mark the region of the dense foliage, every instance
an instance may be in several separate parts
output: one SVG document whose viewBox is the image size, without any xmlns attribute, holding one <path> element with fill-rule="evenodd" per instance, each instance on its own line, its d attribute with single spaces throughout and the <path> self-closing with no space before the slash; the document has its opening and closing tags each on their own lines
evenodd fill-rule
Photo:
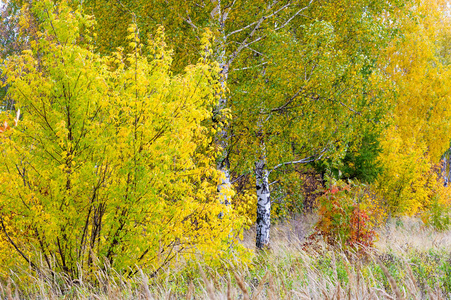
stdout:
<svg viewBox="0 0 451 300">
<path fill-rule="evenodd" d="M 139 268 L 149 268 L 155 276 L 163 266 L 199 253 L 213 265 L 228 255 L 246 260 L 248 251 L 236 243 L 238 235 L 257 219 L 257 248 L 268 247 L 271 217 L 283 220 L 308 208 L 316 208 L 320 219 L 315 230 L 327 243 L 370 247 L 375 239 L 373 227 L 391 217 L 420 214 L 425 223 L 443 230 L 449 225 L 450 192 L 441 180 L 440 167 L 443 154 L 449 149 L 451 138 L 451 85 L 449 5 L 443 0 L 400 0 L 384 1 L 358 0 L 202 1 L 120 1 L 10 0 L 2 7 L 0 25 L 0 68 L 2 116 L 7 123 L 0 129 L 0 263 L 9 268 L 20 260 L 38 270 L 42 259 L 49 269 L 67 272 L 71 277 L 95 268 L 98 261 L 132 274 Z"/>
<path fill-rule="evenodd" d="M 339 245 L 344 248 L 349 247 L 355 250 L 365 250 L 372 246 L 375 240 L 375 232 L 372 228 L 370 215 L 374 212 L 370 208 L 365 205 L 366 203 L 361 204 L 364 195 L 357 190 L 353 189 L 348 185 L 344 186 L 335 186 L 326 191 L 323 196 L 319 199 L 319 208 L 318 210 L 319 220 L 315 227 L 315 232 L 311 235 L 310 239 L 315 240 L 321 236 L 327 244 L 333 245 Z"/>
<path fill-rule="evenodd" d="M 94 257 L 105 259 L 115 268 L 124 269 L 136 266 L 152 266 L 156 271 L 176 256 L 196 250 L 218 255 L 230 245 L 226 240 L 241 225 L 231 209 L 226 211 L 216 198 L 217 173 L 211 163 L 217 150 L 211 145 L 213 127 L 208 127 L 211 109 L 221 88 L 218 84 L 217 65 L 209 59 L 208 35 L 204 39 L 204 50 L 198 64 L 187 67 L 183 74 L 175 76 L 170 73 L 171 57 L 166 47 L 162 28 L 149 47 L 149 56 L 143 56 L 136 26 L 128 29 L 129 51 L 125 54 L 122 49 L 108 56 L 101 56 L 76 43 L 81 38 L 89 38 L 90 19 L 64 5 L 55 9 L 52 2 L 42 0 L 30 9 L 40 20 L 36 40 L 30 41 L 31 48 L 5 60 L 6 81 L 11 84 L 9 93 L 23 113 L 23 118 L 17 126 L 3 134 L 1 143 L 2 163 L 1 168 L 1 223 L 4 241 L 14 247 L 27 263 L 35 267 L 41 254 L 49 267 L 75 274 L 83 269 L 92 267 Z M 80 34 L 81 26 L 85 26 L 84 37 Z"/>
</svg>

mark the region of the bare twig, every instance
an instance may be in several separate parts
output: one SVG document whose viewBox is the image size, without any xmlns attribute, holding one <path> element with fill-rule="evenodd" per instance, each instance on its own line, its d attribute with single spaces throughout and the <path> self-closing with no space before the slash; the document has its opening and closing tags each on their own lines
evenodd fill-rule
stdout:
<svg viewBox="0 0 451 300">
<path fill-rule="evenodd" d="M 280 111 L 284 109 L 295 99 L 300 95 L 302 91 L 304 91 L 305 86 L 303 86 L 289 99 L 288 100 L 286 103 L 279 107 L 271 109 L 270 113 L 271 112 L 275 112 Z"/>
<path fill-rule="evenodd" d="M 315 156 L 308 157 L 297 161 L 292 161 L 281 163 L 272 168 L 269 172 L 269 174 L 279 168 L 283 166 L 290 165 L 299 164 L 303 164 L 308 163 L 319 160 L 322 158 L 327 149 L 327 147 L 320 152 L 319 157 L 318 155 L 315 159 Z"/>
<path fill-rule="evenodd" d="M 250 69 L 259 67 L 267 64 L 267 62 L 263 62 L 263 63 L 257 65 L 246 67 L 233 69 L 234 71 L 238 71 Z M 250 47 L 249 49 L 251 49 Z"/>
<path fill-rule="evenodd" d="M 263 16 L 257 21 L 252 23 L 245 27 L 247 29 L 252 27 L 255 23 L 255 26 L 253 27 L 251 32 L 246 36 L 238 47 L 231 55 L 228 61 L 228 65 L 232 65 L 231 64 L 242 50 L 252 44 L 259 41 L 265 37 L 266 36 L 262 36 L 250 42 L 248 42 L 249 40 L 253 38 L 254 35 L 260 27 L 263 22 L 268 19 L 272 17 L 284 9 L 290 6 L 292 2 L 288 3 L 272 13 L 268 15 Z M 270 10 L 279 1 L 274 1 L 269 8 Z M 235 31 L 226 36 L 226 38 L 232 34 L 236 33 L 246 29 L 243 28 L 241 30 L 237 31 Z"/>
<path fill-rule="evenodd" d="M 310 0 L 309 4 L 308 5 L 304 7 L 299 10 L 294 14 L 283 24 L 275 29 L 276 30 L 282 29 L 283 28 L 291 22 L 296 16 L 300 15 L 300 13 L 310 7 L 314 0 Z"/>
</svg>

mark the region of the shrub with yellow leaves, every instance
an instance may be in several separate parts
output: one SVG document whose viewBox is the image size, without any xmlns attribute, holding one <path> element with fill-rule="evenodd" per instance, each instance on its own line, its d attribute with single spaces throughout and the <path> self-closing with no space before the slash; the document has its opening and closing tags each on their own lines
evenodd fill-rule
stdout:
<svg viewBox="0 0 451 300">
<path fill-rule="evenodd" d="M 208 124 L 221 87 L 218 81 L 218 65 L 210 60 L 208 38 L 204 39 L 202 57 L 196 65 L 187 66 L 183 73 L 175 76 L 171 73 L 171 54 L 166 45 L 162 28 L 146 50 L 141 45 L 136 25 L 129 28 L 129 46 L 109 56 L 102 56 L 94 52 L 92 46 L 78 43 L 80 39 L 87 40 L 94 21 L 69 7 L 64 1 L 57 5 L 48 0 L 41 0 L 24 9 L 40 21 L 36 36 L 30 36 L 30 49 L 5 61 L 4 68 L 10 95 L 23 112 L 23 119 L 15 129 L 3 134 L 0 145 L 2 158 L 0 169 L 0 212 L 1 237 L 15 255 L 3 256 L 5 248 L 0 249 L 0 260 L 6 269 L 20 260 L 38 270 L 41 258 L 50 270 L 66 272 L 71 278 L 96 268 L 105 261 L 115 269 L 133 272 L 137 268 L 150 268 L 155 276 L 162 267 L 172 263 L 178 257 L 187 257 L 199 253 L 213 261 L 233 254 L 234 237 L 242 230 L 242 220 L 231 207 L 226 209 L 218 199 L 216 188 L 220 177 L 215 168 L 215 149 L 210 145 L 213 135 Z"/>
</svg>

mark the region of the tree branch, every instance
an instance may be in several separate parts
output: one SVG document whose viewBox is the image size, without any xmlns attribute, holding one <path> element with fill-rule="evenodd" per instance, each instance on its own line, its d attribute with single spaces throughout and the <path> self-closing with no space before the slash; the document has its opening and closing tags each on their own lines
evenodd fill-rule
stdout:
<svg viewBox="0 0 451 300">
<path fill-rule="evenodd" d="M 263 63 L 257 65 L 246 67 L 233 69 L 234 71 L 238 71 L 250 69 L 255 68 L 268 64 L 267 62 L 263 62 Z"/>
<path fill-rule="evenodd" d="M 286 108 L 293 100 L 299 96 L 302 91 L 304 91 L 305 86 L 302 86 L 286 103 L 279 107 L 271 109 L 270 112 L 277 112 L 282 110 Z"/>
<path fill-rule="evenodd" d="M 314 0 L 310 0 L 309 4 L 308 5 L 304 7 L 299 10 L 293 15 L 282 25 L 276 28 L 275 30 L 278 30 L 283 28 L 287 25 L 297 16 L 303 11 L 310 7 Z"/>
<path fill-rule="evenodd" d="M 3 221 L 3 217 L 0 217 L 0 221 L 2 228 L 2 229 L 11 245 L 12 245 L 16 250 L 27 262 L 29 264 L 39 273 L 41 273 L 39 268 L 21 251 L 11 238 L 7 232 Z"/>
<path fill-rule="evenodd" d="M 256 50 L 252 48 L 247 46 L 246 48 L 246 46 L 244 47 L 255 53 L 262 56 L 265 56 L 265 54 Z M 234 41 L 235 43 L 240 44 L 239 42 Z"/>
<path fill-rule="evenodd" d="M 315 158 L 314 156 L 309 157 L 296 161 L 292 161 L 281 163 L 277 165 L 270 170 L 268 175 L 273 171 L 283 166 L 290 165 L 298 164 L 302 164 L 309 163 L 315 161 L 320 160 L 326 151 L 327 149 L 327 147 L 321 151 L 319 156 Z"/>
<path fill-rule="evenodd" d="M 272 17 L 284 9 L 290 6 L 291 4 L 291 0 L 290 2 L 280 8 L 272 13 L 268 15 L 262 16 L 259 20 L 248 25 L 227 35 L 226 38 L 235 33 L 240 32 L 248 28 L 251 28 L 255 23 L 255 25 L 252 30 L 249 34 L 241 43 L 238 47 L 231 55 L 228 61 L 228 65 L 230 66 L 231 64 L 238 55 L 244 48 L 249 46 L 251 44 L 256 42 L 260 40 L 265 36 L 261 37 L 260 37 L 251 42 L 248 43 L 248 40 L 251 39 L 264 21 Z M 277 3 L 280 1 L 274 1 L 269 8 L 269 10 Z"/>
<path fill-rule="evenodd" d="M 337 100 L 333 98 L 329 98 L 325 97 L 327 98 L 322 98 L 325 99 L 327 101 L 334 102 L 338 102 L 339 104 L 347 109 L 357 115 L 362 116 L 362 113 L 359 111 L 357 111 L 351 107 L 344 103 L 340 100 Z M 314 97 L 312 95 L 311 99 L 316 100 L 320 99 L 321 97 L 318 96 Z M 347 90 L 346 88 L 343 92 Z M 371 121 L 370 119 L 369 121 Z"/>
</svg>

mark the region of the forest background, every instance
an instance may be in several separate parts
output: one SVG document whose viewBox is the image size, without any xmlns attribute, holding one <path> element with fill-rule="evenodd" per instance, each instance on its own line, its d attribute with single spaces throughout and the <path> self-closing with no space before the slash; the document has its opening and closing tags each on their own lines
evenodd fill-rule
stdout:
<svg viewBox="0 0 451 300">
<path fill-rule="evenodd" d="M 307 243 L 314 244 L 321 241 L 360 252 L 372 246 L 376 239 L 375 228 L 398 216 L 419 216 L 424 224 L 443 231 L 449 227 L 451 111 L 450 24 L 448 1 L 404 0 L 382 1 L 359 0 L 187 1 L 28 1 L 12 0 L 3 4 L 0 26 L 0 62 L 2 112 L 0 182 L 0 260 L 4 279 L 11 269 L 28 268 L 41 275 L 44 269 L 77 278 L 108 266 L 131 276 L 143 269 L 154 278 L 181 259 L 194 262 L 187 267 L 194 270 L 200 257 L 212 268 L 218 268 L 231 257 L 246 265 L 270 245 L 270 222 L 290 220 L 291 216 L 313 211 L 319 218 Z M 255 225 L 257 253 L 238 242 L 244 231 Z"/>
</svg>

